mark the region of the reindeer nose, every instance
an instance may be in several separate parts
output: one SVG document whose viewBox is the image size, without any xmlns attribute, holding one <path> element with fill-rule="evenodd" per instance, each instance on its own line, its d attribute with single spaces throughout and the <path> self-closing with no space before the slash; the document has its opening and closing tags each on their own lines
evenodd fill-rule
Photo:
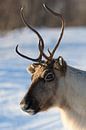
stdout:
<svg viewBox="0 0 86 130">
<path fill-rule="evenodd" d="M 21 108 L 24 112 L 25 111 L 29 108 L 28 103 L 27 105 L 23 99 L 20 103 Z"/>
</svg>

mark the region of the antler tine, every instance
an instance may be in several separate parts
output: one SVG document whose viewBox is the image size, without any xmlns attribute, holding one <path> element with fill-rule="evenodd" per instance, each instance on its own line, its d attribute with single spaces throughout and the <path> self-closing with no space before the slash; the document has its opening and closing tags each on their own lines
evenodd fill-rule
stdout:
<svg viewBox="0 0 86 130">
<path fill-rule="evenodd" d="M 52 59 L 55 52 L 59 45 L 63 35 L 64 31 L 64 19 L 62 15 L 58 13 L 57 13 L 52 10 L 47 6 L 44 4 L 43 5 L 45 9 L 46 9 L 53 14 L 53 15 L 58 16 L 61 18 L 62 25 L 61 29 L 61 33 L 57 43 L 52 52 L 49 51 L 50 55 L 51 60 Z"/>
<path fill-rule="evenodd" d="M 40 45 L 39 49 L 40 53 L 37 59 L 34 59 L 24 55 L 18 51 L 18 44 L 16 47 L 16 52 L 21 56 L 24 58 L 37 62 L 45 62 L 43 61 L 42 60 L 42 53 L 44 48 L 44 42 L 40 34 L 32 27 L 31 28 L 31 24 L 30 26 L 26 21 L 24 17 L 23 10 L 23 8 L 21 8 L 21 16 L 24 23 L 26 25 L 38 36 L 39 40 L 39 47 Z M 41 49 L 42 51 L 40 51 L 40 47 Z"/>
<path fill-rule="evenodd" d="M 26 56 L 19 52 L 18 47 L 18 46 L 17 44 L 16 49 L 17 54 L 24 58 L 29 59 L 27 60 L 31 60 L 35 62 L 42 62 L 40 63 L 45 62 L 41 60 L 42 58 L 42 56 L 41 51 L 37 59 L 29 58 L 31 57 Z M 42 48 L 42 47 L 41 46 L 41 48 Z"/>
<path fill-rule="evenodd" d="M 49 60 L 48 56 L 43 52 L 44 46 L 44 42 L 41 36 L 32 26 L 27 23 L 24 17 L 23 12 L 23 8 L 21 8 L 21 16 L 24 23 L 26 25 L 35 33 L 36 33 L 39 39 L 39 48 L 41 56 L 44 56 L 45 59 Z"/>
<path fill-rule="evenodd" d="M 38 37 L 40 41 L 40 43 L 41 41 L 44 47 L 44 42 L 40 34 L 29 24 L 27 22 L 25 19 L 23 12 L 23 6 L 20 10 L 21 17 L 24 24 L 35 33 Z"/>
</svg>

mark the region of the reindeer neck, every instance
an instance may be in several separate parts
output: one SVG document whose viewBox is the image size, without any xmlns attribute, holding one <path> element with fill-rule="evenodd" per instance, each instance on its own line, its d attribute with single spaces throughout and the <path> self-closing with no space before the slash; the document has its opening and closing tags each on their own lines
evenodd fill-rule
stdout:
<svg viewBox="0 0 86 130">
<path fill-rule="evenodd" d="M 86 102 L 86 72 L 84 71 L 79 70 L 71 67 L 69 65 L 67 68 L 67 71 L 65 79 L 66 85 L 67 85 L 66 88 L 67 93 L 69 93 L 72 99 L 73 97 L 75 102 L 76 99 L 77 100 L 79 100 L 80 101 L 85 99 Z"/>
<path fill-rule="evenodd" d="M 66 89 L 65 93 L 66 99 L 67 104 L 71 107 L 69 107 L 70 109 L 65 108 L 62 113 L 62 117 L 64 121 L 63 120 L 64 124 L 66 122 L 68 125 L 68 121 L 71 127 L 68 128 L 72 128 L 69 130 L 82 130 L 82 126 L 83 126 L 83 130 L 86 130 L 85 127 L 86 129 L 86 72 L 84 71 L 79 70 L 71 67 L 69 66 L 67 66 L 67 70 L 65 78 L 65 91 Z M 65 121 L 64 119 L 65 117 Z"/>
<path fill-rule="evenodd" d="M 86 80 L 86 71 L 85 71 L 71 67 L 72 66 L 67 66 L 67 74 L 68 72 L 70 76 L 71 73 L 71 77 L 73 74 L 73 76 L 77 76 L 76 77 L 81 79 L 82 81 L 84 77 Z"/>
</svg>

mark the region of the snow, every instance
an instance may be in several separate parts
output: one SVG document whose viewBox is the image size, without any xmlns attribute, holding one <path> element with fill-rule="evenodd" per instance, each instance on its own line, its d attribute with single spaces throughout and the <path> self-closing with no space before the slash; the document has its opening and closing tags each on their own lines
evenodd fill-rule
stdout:
<svg viewBox="0 0 86 130">
<path fill-rule="evenodd" d="M 16 45 L 19 44 L 20 51 L 32 57 L 37 56 L 37 46 L 38 40 L 36 35 L 28 29 L 27 28 L 23 28 L 21 29 L 12 31 L 5 35 L 4 36 L 0 35 L 0 130 L 64 130 L 60 116 L 60 112 L 56 109 L 52 109 L 45 112 L 38 113 L 37 115 L 31 116 L 23 112 L 20 108 L 20 107 L 19 103 L 29 87 L 30 83 L 31 83 L 30 79 L 30 75 L 26 71 L 27 66 L 33 62 L 29 61 L 20 57 L 16 54 L 15 49 Z M 76 67 L 83 70 L 86 70 L 86 29 L 85 27 L 82 27 L 78 28 L 66 28 L 64 34 L 63 38 L 57 52 L 55 53 L 55 57 L 56 59 L 59 55 L 63 56 L 67 63 L 68 64 L 74 67 Z M 38 29 L 42 36 L 45 42 L 45 51 L 46 51 L 48 47 L 53 48 L 55 43 L 56 43 L 60 32 L 60 29 L 55 28 L 49 29 L 51 28 L 40 28 L 42 29 Z"/>
</svg>

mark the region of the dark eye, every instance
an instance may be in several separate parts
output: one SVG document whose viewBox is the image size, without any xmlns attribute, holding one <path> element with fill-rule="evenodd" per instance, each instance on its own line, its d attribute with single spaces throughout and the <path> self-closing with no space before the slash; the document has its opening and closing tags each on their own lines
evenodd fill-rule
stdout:
<svg viewBox="0 0 86 130">
<path fill-rule="evenodd" d="M 42 77 L 44 80 L 49 82 L 50 81 L 54 80 L 55 76 L 54 72 L 53 72 L 49 70 L 45 70 L 42 75 Z"/>
</svg>

